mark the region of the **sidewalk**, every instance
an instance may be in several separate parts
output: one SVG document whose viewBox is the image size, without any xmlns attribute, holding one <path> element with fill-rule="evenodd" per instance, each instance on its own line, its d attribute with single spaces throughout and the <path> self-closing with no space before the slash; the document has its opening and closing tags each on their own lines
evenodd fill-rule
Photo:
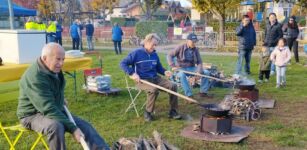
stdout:
<svg viewBox="0 0 307 150">
<path fill-rule="evenodd" d="M 157 52 L 166 54 L 167 53 L 171 50 L 176 48 L 179 45 L 161 45 L 156 47 Z M 237 53 L 225 52 L 207 52 L 201 51 L 200 54 L 203 55 L 213 55 L 230 56 L 237 56 Z M 111 46 L 95 46 L 95 49 L 104 50 L 112 50 L 115 48 Z M 122 47 L 122 50 L 125 51 L 132 51 L 137 48 L 139 47 Z M 71 47 L 71 45 L 65 44 L 62 45 L 65 47 Z"/>
<path fill-rule="evenodd" d="M 221 52 L 209 51 L 201 50 L 204 48 L 201 48 L 200 53 L 201 55 L 205 55 L 222 56 L 237 56 L 239 55 L 235 52 Z M 171 50 L 175 49 L 178 45 L 179 44 L 172 44 L 168 45 L 158 45 L 156 48 L 157 52 L 161 53 L 166 54 Z M 95 49 L 104 50 L 112 50 L 115 48 L 112 46 L 95 46 Z M 125 51 L 132 51 L 139 47 L 122 47 L 122 50 Z M 300 51 L 299 54 L 300 57 L 307 57 L 307 56 L 304 52 Z M 251 54 L 253 57 L 257 57 L 260 55 L 256 52 L 255 52 Z M 71 47 L 71 45 L 65 44 L 62 45 L 65 47 Z M 86 47 L 87 46 L 83 47 L 86 48 Z M 292 55 L 294 54 L 292 53 L 291 53 Z"/>
</svg>

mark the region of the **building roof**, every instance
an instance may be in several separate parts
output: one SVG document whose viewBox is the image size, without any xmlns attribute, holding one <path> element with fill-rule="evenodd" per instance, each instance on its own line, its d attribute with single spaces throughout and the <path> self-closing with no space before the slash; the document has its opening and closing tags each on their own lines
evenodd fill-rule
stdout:
<svg viewBox="0 0 307 150">
<path fill-rule="evenodd" d="M 141 5 L 141 3 L 137 3 L 139 2 L 135 3 L 132 3 L 130 4 L 125 8 L 121 11 L 121 13 L 125 13 L 130 10 L 136 7 L 142 6 Z"/>
</svg>

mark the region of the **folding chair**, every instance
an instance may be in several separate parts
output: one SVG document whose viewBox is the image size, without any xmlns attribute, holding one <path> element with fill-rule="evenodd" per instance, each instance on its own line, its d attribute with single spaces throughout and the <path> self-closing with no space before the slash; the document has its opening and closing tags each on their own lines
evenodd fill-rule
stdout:
<svg viewBox="0 0 307 150">
<path fill-rule="evenodd" d="M 3 127 L 0 121 L 0 134 L 2 131 L 2 133 L 7 141 L 10 147 L 10 150 L 15 150 L 15 146 L 22 136 L 24 132 L 34 132 L 31 130 L 29 130 L 23 127 L 21 124 L 13 126 Z M 48 146 L 45 140 L 44 139 L 42 134 L 36 131 L 37 137 L 34 143 L 32 144 L 31 149 L 32 150 L 34 150 L 38 143 L 41 141 L 44 146 L 46 150 L 49 150 Z M 18 133 L 14 140 L 11 140 L 6 132 L 8 130 L 13 131 L 17 131 Z"/>
<path fill-rule="evenodd" d="M 133 108 L 135 111 L 138 118 L 140 116 L 137 109 L 136 105 L 136 101 L 139 95 L 141 94 L 142 90 L 139 89 L 135 86 L 129 86 L 128 80 L 126 75 L 125 77 L 126 87 L 129 93 L 130 98 L 131 102 L 127 108 L 125 112 L 126 113 L 131 109 Z M 133 96 L 132 91 L 136 91 L 138 92 L 134 95 Z M 141 108 L 142 110 L 145 105 L 146 103 L 146 101 Z"/>
</svg>

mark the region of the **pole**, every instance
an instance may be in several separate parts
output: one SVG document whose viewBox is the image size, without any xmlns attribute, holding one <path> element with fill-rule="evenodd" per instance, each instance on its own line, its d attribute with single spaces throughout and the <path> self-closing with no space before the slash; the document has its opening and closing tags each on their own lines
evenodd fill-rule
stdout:
<svg viewBox="0 0 307 150">
<path fill-rule="evenodd" d="M 11 0 L 8 0 L 8 4 L 9 14 L 10 25 L 10 29 L 13 30 L 14 28 L 14 14 L 12 6 L 12 4 Z"/>
<path fill-rule="evenodd" d="M 199 102 L 191 98 L 178 93 L 165 88 L 158 85 L 152 83 L 145 80 L 140 79 L 140 83 L 141 82 L 150 86 L 157 88 L 161 90 L 177 96 L 193 103 L 200 104 Z"/>
<path fill-rule="evenodd" d="M 182 70 L 178 69 L 180 70 L 174 70 L 180 72 L 181 70 L 181 72 L 193 75 L 202 77 L 212 79 L 217 81 L 226 82 L 230 82 L 230 80 L 225 80 L 213 77 L 206 75 L 201 74 L 193 72 Z"/>
<path fill-rule="evenodd" d="M 76 125 L 76 124 L 71 114 L 66 106 L 64 104 L 64 108 L 67 115 L 70 121 L 75 125 Z M 85 143 L 84 137 L 81 137 L 80 140 L 80 142 L 84 150 L 90 150 L 90 149 L 86 142 Z"/>
</svg>

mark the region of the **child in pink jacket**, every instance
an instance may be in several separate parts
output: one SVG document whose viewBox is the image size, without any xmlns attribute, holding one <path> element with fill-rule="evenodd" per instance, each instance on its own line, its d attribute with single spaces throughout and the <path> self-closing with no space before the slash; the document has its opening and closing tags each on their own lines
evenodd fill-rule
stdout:
<svg viewBox="0 0 307 150">
<path fill-rule="evenodd" d="M 280 86 L 285 86 L 286 84 L 286 66 L 289 61 L 290 61 L 291 57 L 291 53 L 288 47 L 287 45 L 286 47 L 286 39 L 282 38 L 280 38 L 277 45 L 271 54 L 270 58 L 273 64 L 274 63 L 276 66 L 276 77 L 277 83 L 276 88 L 280 88 Z"/>
</svg>

